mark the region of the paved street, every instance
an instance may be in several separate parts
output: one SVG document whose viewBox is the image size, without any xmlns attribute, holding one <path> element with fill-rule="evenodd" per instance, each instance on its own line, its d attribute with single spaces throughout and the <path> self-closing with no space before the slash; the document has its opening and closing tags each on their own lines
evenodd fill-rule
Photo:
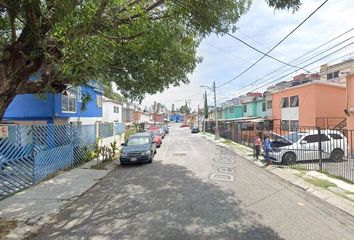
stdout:
<svg viewBox="0 0 354 240">
<path fill-rule="evenodd" d="M 152 164 L 147 164 L 119 167 L 63 211 L 55 220 L 30 239 L 155 239 L 298 239 L 354 239 L 354 219 L 345 213 L 307 193 L 285 182 L 263 169 L 239 157 L 229 150 L 217 146 L 199 135 L 192 135 L 189 130 L 173 127 L 165 139 Z"/>
</svg>

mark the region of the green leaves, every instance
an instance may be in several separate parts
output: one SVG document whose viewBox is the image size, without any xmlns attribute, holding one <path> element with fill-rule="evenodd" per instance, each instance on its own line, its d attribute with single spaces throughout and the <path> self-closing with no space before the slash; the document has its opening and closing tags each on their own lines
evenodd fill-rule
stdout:
<svg viewBox="0 0 354 240">
<path fill-rule="evenodd" d="M 196 56 L 196 52 L 199 42 L 210 33 L 222 34 L 229 31 L 235 31 L 237 21 L 250 8 L 251 0 L 205 0 L 201 1 L 191 0 L 99 0 L 83 0 L 79 1 L 67 0 L 6 0 L 0 5 L 0 23 L 1 31 L 0 42 L 3 54 L 4 49 L 10 45 L 14 35 L 18 37 L 22 33 L 23 39 L 16 39 L 20 41 L 30 39 L 31 43 L 26 45 L 26 50 L 32 58 L 45 64 L 55 66 L 56 79 L 62 83 L 76 85 L 84 84 L 91 79 L 102 80 L 107 83 L 114 82 L 125 97 L 141 101 L 145 94 L 152 94 L 172 86 L 177 86 L 183 83 L 189 83 L 188 74 L 192 73 L 201 59 Z M 266 0 L 267 4 L 276 9 L 291 9 L 296 12 L 300 5 L 300 0 Z"/>
</svg>

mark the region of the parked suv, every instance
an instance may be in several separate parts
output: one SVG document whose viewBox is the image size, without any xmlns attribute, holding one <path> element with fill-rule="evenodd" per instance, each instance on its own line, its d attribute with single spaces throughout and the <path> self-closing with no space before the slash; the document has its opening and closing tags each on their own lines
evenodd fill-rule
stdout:
<svg viewBox="0 0 354 240">
<path fill-rule="evenodd" d="M 274 133 L 267 133 L 272 140 L 271 143 L 272 149 L 269 154 L 270 158 L 276 162 L 280 162 L 284 164 L 292 164 L 298 161 L 319 160 L 319 143 L 321 143 L 322 155 L 322 159 L 329 159 L 332 161 L 343 161 L 344 156 L 348 156 L 348 146 L 347 139 L 340 131 L 334 130 L 321 130 L 321 134 L 319 135 L 317 130 L 309 130 L 311 131 L 297 132 L 292 132 L 287 135 L 282 136 Z"/>
<path fill-rule="evenodd" d="M 151 163 L 153 160 L 154 156 L 156 153 L 156 146 L 154 138 L 148 133 L 139 133 L 131 136 L 130 136 L 126 142 L 122 144 L 122 148 L 120 156 L 120 159 L 121 165 L 128 163 L 145 162 Z"/>
</svg>

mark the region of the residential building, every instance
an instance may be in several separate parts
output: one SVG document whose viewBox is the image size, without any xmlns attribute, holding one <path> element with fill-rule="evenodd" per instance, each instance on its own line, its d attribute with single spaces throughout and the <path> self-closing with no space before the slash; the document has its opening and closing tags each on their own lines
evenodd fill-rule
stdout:
<svg viewBox="0 0 354 240">
<path fill-rule="evenodd" d="M 335 83 L 346 84 L 346 77 L 348 73 L 353 73 L 354 71 L 354 59 L 349 59 L 336 64 L 331 65 L 325 64 L 321 66 L 320 74 L 322 82 L 323 81 L 327 81 Z"/>
<path fill-rule="evenodd" d="M 267 113 L 266 108 L 266 102 L 263 97 L 254 97 L 251 101 L 245 102 L 243 102 L 243 117 L 265 117 Z"/>
<path fill-rule="evenodd" d="M 346 76 L 347 94 L 346 93 L 347 98 L 347 102 L 345 107 L 344 110 L 346 114 L 346 128 L 349 130 L 354 131 L 354 72 L 351 74 Z"/>
<path fill-rule="evenodd" d="M 281 125 L 282 129 L 287 130 L 296 130 L 299 126 L 304 127 L 313 127 L 317 126 L 317 120 L 320 118 L 326 118 L 330 117 L 338 119 L 344 119 L 344 113 L 343 109 L 345 108 L 346 100 L 346 90 L 345 86 L 338 84 L 319 81 L 315 81 L 309 83 L 296 86 L 278 91 L 272 93 L 272 115 L 271 119 L 279 121 L 278 125 Z M 278 124 L 274 122 L 274 126 Z"/>
<path fill-rule="evenodd" d="M 12 122 L 22 124 L 41 124 L 77 122 L 81 124 L 92 124 L 98 121 L 102 121 L 102 85 L 100 82 L 90 81 L 89 85 L 76 87 L 70 86 L 62 93 L 58 94 L 49 93 L 41 97 L 34 94 L 27 94 L 17 95 L 8 107 L 4 115 L 3 121 Z M 83 97 L 89 95 L 92 100 L 86 103 L 86 106 L 83 102 Z"/>
<path fill-rule="evenodd" d="M 229 106 L 223 107 L 222 112 L 222 119 L 234 119 L 243 117 L 243 109 L 244 109 L 242 105 L 231 105 Z"/>
<path fill-rule="evenodd" d="M 134 108 L 133 104 L 132 104 L 125 102 L 124 104 L 123 102 L 122 115 L 122 121 L 127 124 L 133 123 L 134 121 Z"/>
<path fill-rule="evenodd" d="M 270 92 L 266 92 L 265 91 L 264 96 L 266 107 L 266 112 L 265 114 L 267 118 L 271 117 L 273 115 L 272 111 L 273 105 L 272 98 L 272 94 Z"/>
<path fill-rule="evenodd" d="M 301 74 L 295 75 L 292 80 L 288 81 L 283 81 L 271 86 L 267 88 L 267 92 L 269 92 L 278 91 L 283 89 L 300 85 L 311 82 L 316 80 L 320 80 L 320 75 L 316 73 L 303 73 Z"/>
<path fill-rule="evenodd" d="M 105 122 L 123 122 L 123 118 L 122 114 L 123 110 L 123 104 L 120 102 L 104 97 L 103 98 L 103 103 L 102 112 L 103 110 L 102 121 Z"/>
</svg>

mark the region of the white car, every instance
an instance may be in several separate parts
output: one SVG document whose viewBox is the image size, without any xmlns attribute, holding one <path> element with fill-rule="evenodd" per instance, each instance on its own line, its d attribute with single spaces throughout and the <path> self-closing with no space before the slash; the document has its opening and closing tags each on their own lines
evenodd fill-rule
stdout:
<svg viewBox="0 0 354 240">
<path fill-rule="evenodd" d="M 273 161 L 285 164 L 293 164 L 297 161 L 319 160 L 319 143 L 321 143 L 322 155 L 322 159 L 329 159 L 332 161 L 343 161 L 344 156 L 348 156 L 348 144 L 347 139 L 340 131 L 334 130 L 321 130 L 321 135 L 319 135 L 317 130 L 309 130 L 311 131 L 296 132 L 292 132 L 287 135 L 282 136 L 274 133 L 268 133 L 271 139 L 271 145 L 272 149 L 269 153 L 269 156 Z"/>
</svg>

